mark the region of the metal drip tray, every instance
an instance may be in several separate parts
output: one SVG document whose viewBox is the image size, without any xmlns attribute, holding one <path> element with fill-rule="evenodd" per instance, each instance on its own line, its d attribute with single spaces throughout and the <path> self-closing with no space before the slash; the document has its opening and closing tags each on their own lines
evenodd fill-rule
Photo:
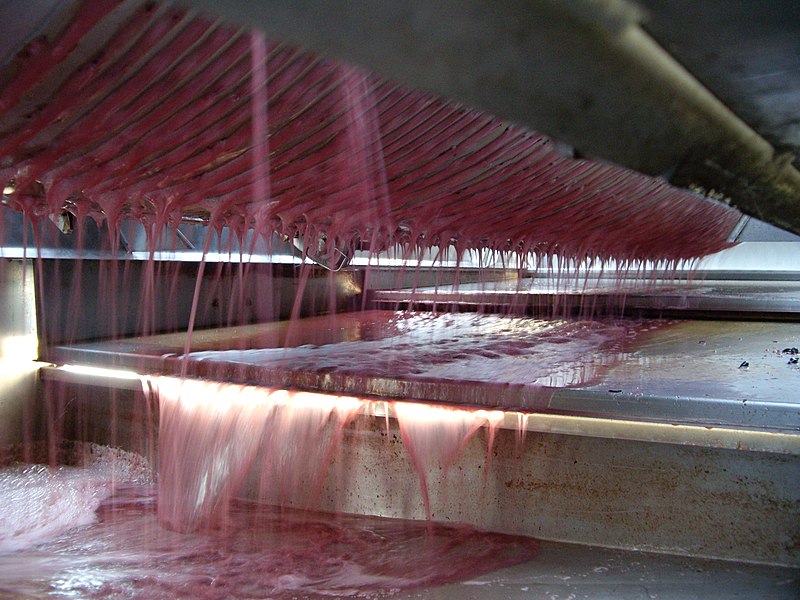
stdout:
<svg viewBox="0 0 800 600">
<path fill-rule="evenodd" d="M 370 398 L 456 404 L 534 414 L 594 419 L 597 424 L 620 421 L 689 427 L 694 431 L 730 428 L 766 435 L 756 446 L 765 442 L 767 450 L 800 452 L 800 402 L 795 391 L 800 380 L 800 366 L 793 364 L 792 348 L 800 347 L 800 324 L 759 322 L 635 320 L 547 320 L 497 315 L 416 313 L 373 310 L 265 324 L 194 332 L 189 354 L 185 356 L 186 333 L 179 333 L 51 348 L 48 360 L 57 364 L 78 364 L 130 369 L 142 374 L 159 373 Z M 72 376 L 50 368 L 48 376 L 64 378 Z"/>
<path fill-rule="evenodd" d="M 648 285 L 640 280 L 601 279 L 585 280 L 566 276 L 561 280 L 554 278 L 533 278 L 414 289 L 379 290 L 372 292 L 371 301 L 375 307 L 410 307 L 414 308 L 472 306 L 503 308 L 519 313 L 533 313 L 550 310 L 557 314 L 604 313 L 664 317 L 699 317 L 800 321 L 800 281 L 788 279 L 797 275 L 776 272 L 774 280 L 766 277 L 771 273 L 756 273 L 754 278 L 743 278 L 743 273 L 737 273 L 738 279 L 707 279 L 689 283 L 684 281 L 673 284 L 655 283 Z"/>
<path fill-rule="evenodd" d="M 800 372 L 783 350 L 800 346 L 800 324 L 775 323 L 632 320 L 551 320 L 469 313 L 368 311 L 257 325 L 195 332 L 187 358 L 185 333 L 50 348 L 48 359 L 57 364 L 125 368 L 143 375 L 162 373 L 366 398 L 344 435 L 323 489 L 323 510 L 409 519 L 427 518 L 420 499 L 420 472 L 429 484 L 433 519 L 471 524 L 482 529 L 587 545 L 791 566 L 797 566 L 797 487 L 800 450 L 800 403 L 795 392 Z M 113 438 L 109 415 L 132 420 L 143 411 L 141 381 L 77 374 L 56 366 L 41 369 L 47 387 L 67 390 L 70 404 L 63 427 L 97 442 Z M 403 417 L 445 412 L 413 405 L 420 402 L 500 409 L 484 416 L 493 423 L 470 436 L 447 473 L 437 461 L 420 471 L 403 446 Z M 124 433 L 132 448 L 148 445 L 131 430 Z M 134 388 L 109 393 L 93 385 Z"/>
</svg>

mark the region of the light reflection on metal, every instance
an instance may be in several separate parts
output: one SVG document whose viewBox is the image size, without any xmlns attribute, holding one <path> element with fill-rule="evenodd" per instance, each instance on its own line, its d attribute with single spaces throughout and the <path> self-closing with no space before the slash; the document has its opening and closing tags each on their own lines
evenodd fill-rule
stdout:
<svg viewBox="0 0 800 600">
<path fill-rule="evenodd" d="M 45 366 L 40 369 L 43 378 L 77 383 L 134 389 L 147 389 L 147 382 L 157 379 L 159 388 L 166 386 L 190 387 L 192 393 L 180 394 L 190 402 L 201 402 L 200 395 L 214 402 L 248 402 L 255 398 L 268 398 L 272 404 L 304 408 L 333 409 L 342 414 L 358 414 L 364 417 L 386 420 L 401 420 L 407 417 L 429 421 L 475 420 L 480 426 L 513 430 L 521 437 L 530 432 L 603 438 L 759 452 L 768 452 L 800 456 L 800 434 L 728 427 L 711 427 L 698 425 L 528 412 L 509 410 L 488 410 L 477 407 L 453 406 L 424 402 L 372 399 L 223 383 L 217 381 L 144 376 L 128 371 L 77 365 L 67 365 L 60 367 Z M 220 395 L 221 388 L 231 389 L 230 395 Z"/>
<path fill-rule="evenodd" d="M 38 337 L 34 334 L 26 335 L 15 335 L 3 337 L 0 341 L 0 356 L 5 364 L 29 364 L 37 358 L 38 354 Z"/>
<path fill-rule="evenodd" d="M 397 420 L 412 419 L 418 422 L 471 422 L 478 426 L 515 430 L 521 435 L 531 432 L 571 435 L 740 450 L 800 455 L 800 435 L 753 430 L 579 416 L 482 409 L 464 406 L 452 406 L 423 402 L 378 400 L 318 393 L 281 390 L 262 387 L 225 384 L 213 381 L 158 377 L 159 386 L 190 386 L 192 393 L 181 395 L 192 403 L 204 395 L 215 402 L 224 401 L 238 402 L 247 401 L 248 397 L 263 398 L 267 395 L 271 403 L 306 408 L 334 409 L 343 414 L 358 413 L 366 417 Z M 229 389 L 231 393 L 223 397 L 219 395 L 222 388 Z M 254 395 L 242 394 L 250 389 Z"/>
<path fill-rule="evenodd" d="M 220 382 L 216 381 L 159 376 L 144 376 L 146 387 L 155 388 L 174 398 L 180 398 L 185 407 L 197 407 L 205 404 L 238 405 L 258 404 L 265 402 L 272 406 L 279 407 L 328 410 L 334 410 L 347 414 L 356 410 L 369 401 L 350 396 L 342 396 L 317 393 Z"/>
<path fill-rule="evenodd" d="M 127 380 L 139 380 L 143 377 L 132 371 L 116 369 L 112 369 L 85 365 L 75 365 L 67 364 L 57 368 L 65 372 L 88 376 Z"/>
</svg>

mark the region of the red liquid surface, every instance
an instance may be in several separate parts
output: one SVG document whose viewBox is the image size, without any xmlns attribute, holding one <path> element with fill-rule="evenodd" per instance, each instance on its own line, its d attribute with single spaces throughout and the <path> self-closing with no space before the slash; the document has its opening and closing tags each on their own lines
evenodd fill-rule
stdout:
<svg viewBox="0 0 800 600">
<path fill-rule="evenodd" d="M 495 315 L 394 312 L 366 312 L 309 319 L 289 325 L 296 345 L 289 347 L 274 347 L 276 340 L 226 340 L 222 343 L 236 349 L 197 350 L 188 354 L 187 359 L 207 364 L 207 372 L 213 379 L 214 363 L 251 365 L 284 370 L 317 373 L 346 374 L 361 377 L 381 377 L 446 381 L 528 385 L 542 387 L 571 387 L 590 384 L 607 369 L 622 358 L 633 340 L 650 330 L 664 325 L 665 321 L 603 320 L 548 320 Z"/>
<path fill-rule="evenodd" d="M 14 573 L 0 567 L 0 591 L 27 597 L 74 598 L 138 598 L 159 599 L 188 598 L 277 598 L 387 597 L 400 590 L 460 581 L 534 559 L 539 544 L 533 539 L 481 532 L 468 527 L 436 525 L 429 529 L 424 523 L 368 517 L 281 510 L 253 503 L 233 502 L 225 528 L 186 535 L 164 529 L 156 521 L 157 497 L 150 487 L 121 488 L 97 510 L 97 523 L 73 530 L 45 544 L 16 555 Z"/>
</svg>

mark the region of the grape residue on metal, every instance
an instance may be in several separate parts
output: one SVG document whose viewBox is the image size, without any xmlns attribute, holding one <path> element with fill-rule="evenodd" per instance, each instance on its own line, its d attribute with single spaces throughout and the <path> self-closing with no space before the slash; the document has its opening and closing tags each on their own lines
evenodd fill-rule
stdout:
<svg viewBox="0 0 800 600">
<path fill-rule="evenodd" d="M 226 226 L 241 236 L 250 228 L 263 237 L 278 232 L 326 255 L 367 246 L 375 251 L 399 243 L 410 247 L 483 248 L 501 252 L 583 259 L 672 260 L 689 259 L 722 249 L 739 216 L 735 210 L 653 178 L 598 161 L 563 157 L 545 136 L 445 100 L 386 81 L 370 73 L 192 14 L 184 9 L 143 2 L 82 2 L 68 25 L 35 42 L 7 67 L 0 95 L 0 181 L 9 190 L 7 202 L 33 220 L 66 212 L 107 222 L 113 235 L 125 217 L 146 221 L 154 238 L 186 217 L 200 218 L 218 229 Z"/>
</svg>

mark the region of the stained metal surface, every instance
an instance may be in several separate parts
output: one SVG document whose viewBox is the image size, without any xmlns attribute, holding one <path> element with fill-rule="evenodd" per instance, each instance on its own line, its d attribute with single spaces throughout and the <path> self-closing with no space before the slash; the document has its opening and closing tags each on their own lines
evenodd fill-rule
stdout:
<svg viewBox="0 0 800 600">
<path fill-rule="evenodd" d="M 596 583 L 613 581 L 621 591 L 632 581 L 624 577 L 626 571 L 640 577 L 657 577 L 661 567 L 696 568 L 715 573 L 726 572 L 723 564 L 703 564 L 699 557 L 716 557 L 740 562 L 800 566 L 797 548 L 800 464 L 796 457 L 773 453 L 669 445 L 616 439 L 499 429 L 477 431 L 463 447 L 463 451 L 446 465 L 433 455 L 420 472 L 409 455 L 395 419 L 358 417 L 349 424 L 326 472 L 319 499 L 323 510 L 413 519 L 425 519 L 419 477 L 427 480 L 433 518 L 438 521 L 468 523 L 484 529 L 594 546 L 590 548 L 561 548 L 544 544 L 541 559 L 512 574 L 530 583 L 529 593 L 550 582 L 554 573 L 575 579 L 560 581 L 572 592 L 569 581 L 578 585 L 585 560 L 594 559 L 614 580 L 598 576 Z M 83 385 L 67 385 L 62 395 L 50 395 L 51 409 L 63 418 L 54 424 L 70 439 L 126 444 L 156 462 L 157 447 L 143 446 L 147 438 L 133 435 L 136 427 L 124 426 L 115 434 L 112 416 L 137 423 L 151 412 L 141 393 L 108 393 Z M 301 485 L 293 493 L 262 485 L 260 460 L 267 458 L 259 452 L 242 495 L 287 506 L 307 507 L 309 490 Z M 755 576 L 776 571 L 728 562 L 728 566 Z M 779 569 L 781 576 L 793 581 L 797 576 Z M 649 551 L 674 555 L 658 557 L 640 553 Z M 322 434 L 327 435 L 335 424 L 328 421 Z M 57 398 L 70 399 L 69 411 Z M 632 550 L 634 554 L 596 547 Z M 577 554 L 574 562 L 567 561 L 570 551 Z M 157 411 L 150 418 L 157 427 Z M 267 435 L 259 443 L 269 445 Z"/>
<path fill-rule="evenodd" d="M 36 304 L 34 289 L 33 267 L 30 261 L 0 259 L 0 445 L 23 442 L 25 434 L 24 424 L 30 419 L 36 397 L 36 373 L 40 365 L 34 362 L 37 356 L 37 337 Z"/>
<path fill-rule="evenodd" d="M 421 479 L 427 482 L 432 518 L 437 521 L 467 523 L 485 529 L 552 540 L 640 551 L 778 565 L 800 566 L 797 544 L 800 500 L 800 463 L 795 455 L 667 444 L 574 434 L 568 435 L 504 428 L 482 428 L 464 440 L 457 455 L 440 456 L 436 451 L 418 466 L 407 449 L 404 435 L 416 436 L 395 419 L 369 415 L 352 418 L 328 468 L 319 496 L 321 510 L 424 520 L 426 513 L 420 486 Z M 108 414 L 158 420 L 158 415 L 140 394 L 108 394 L 84 385 L 66 387 L 69 408 L 56 402 L 49 409 L 60 417 L 54 424 L 66 435 L 89 441 L 115 439 L 153 457 L 152 448 L 142 448 L 153 428 L 137 439 L 135 426 L 114 435 Z M 244 496 L 295 507 L 308 506 L 308 487 L 264 486 L 262 476 L 269 453 L 256 451 L 251 474 L 241 492 Z M 422 437 L 447 430 L 445 415 L 416 430 Z M 233 403 L 216 403 L 214 411 L 221 419 L 226 410 L 239 411 Z M 336 419 L 325 421 L 323 436 L 338 426 Z M 272 444 L 270 436 L 252 438 L 258 446 Z M 602 550 L 589 550 L 599 556 L 616 555 Z M 528 574 L 537 573 L 534 564 Z"/>
<path fill-rule="evenodd" d="M 427 481 L 433 520 L 467 523 L 483 529 L 597 546 L 800 567 L 797 541 L 800 534 L 800 464 L 796 456 L 698 447 L 687 447 L 584 436 L 529 433 L 522 436 L 515 430 L 479 431 L 466 442 L 461 453 L 448 463 L 436 453 L 423 463 L 422 472 L 415 467 L 396 422 L 373 418 L 356 420 L 347 431 L 325 479 L 321 499 L 326 510 L 417 519 L 426 518 L 420 487 L 421 476 Z M 304 506 L 306 490 L 287 498 L 277 489 L 263 489 L 256 474 L 244 493 L 276 502 L 280 499 L 294 506 Z M 443 431 L 444 425 L 432 423 L 428 435 Z M 260 473 L 257 459 L 252 473 Z"/>
<path fill-rule="evenodd" d="M 427 483 L 434 521 L 467 523 L 483 529 L 558 541 L 639 551 L 777 565 L 800 566 L 797 542 L 800 535 L 800 463 L 796 455 L 707 447 L 682 446 L 630 440 L 503 429 L 480 429 L 462 443 L 458 453 L 446 459 L 435 451 L 418 466 L 405 446 L 404 433 L 394 418 L 359 416 L 350 421 L 327 469 L 318 497 L 320 510 L 411 519 L 427 518 L 420 485 L 422 477 Z M 152 411 L 140 393 L 103 393 L 100 389 L 77 384 L 66 388 L 70 406 L 52 405 L 61 417 L 55 424 L 67 436 L 86 441 L 115 440 L 156 461 L 153 433 L 158 421 L 158 411 Z M 255 461 L 240 495 L 287 507 L 308 506 L 308 487 L 264 486 L 262 477 L 270 452 L 255 451 Z M 140 424 L 145 417 L 153 428 L 143 432 L 127 426 L 115 436 L 109 415 L 116 414 Z M 434 420 L 418 432 L 423 436 L 446 431 L 446 422 Z M 238 410 L 233 404 L 221 403 L 215 409 L 219 415 Z M 596 549 L 585 550 L 596 556 L 633 556 Z M 336 419 L 325 421 L 321 435 L 328 435 L 336 426 Z M 269 446 L 271 437 L 252 438 L 259 448 Z M 537 573 L 536 565 L 530 565 L 529 576 Z M 668 565 L 676 559 L 664 557 Z M 225 460 L 217 454 L 212 461 Z"/>
</svg>

